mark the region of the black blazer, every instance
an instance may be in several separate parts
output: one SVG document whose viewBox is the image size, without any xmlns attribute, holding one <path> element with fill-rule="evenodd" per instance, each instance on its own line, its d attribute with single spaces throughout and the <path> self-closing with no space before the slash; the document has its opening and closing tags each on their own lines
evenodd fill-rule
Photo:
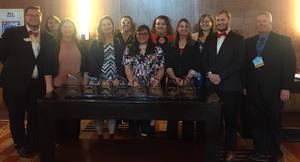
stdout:
<svg viewBox="0 0 300 162">
<path fill-rule="evenodd" d="M 45 32 L 42 32 L 40 38 L 40 50 L 39 54 L 36 59 L 33 52 L 32 46 L 30 41 L 25 41 L 25 38 L 29 38 L 29 35 L 25 25 L 21 27 L 19 27 L 8 29 L 2 36 L 2 42 L 0 45 L 0 62 L 5 65 L 0 78 L 0 82 L 2 86 L 16 92 L 22 92 L 26 91 L 27 87 L 29 86 L 32 75 L 33 70 L 36 64 L 38 68 L 38 75 L 39 79 L 43 79 L 45 72 L 45 62 L 49 61 L 47 60 L 46 56 L 54 52 L 53 46 L 56 44 L 52 36 Z"/>
<path fill-rule="evenodd" d="M 100 73 L 100 69 L 102 68 L 104 60 L 104 53 L 103 42 L 101 42 L 97 40 L 95 40 L 91 45 L 89 52 L 88 63 L 88 71 L 90 76 L 98 77 Z M 116 66 L 117 70 L 117 74 L 123 77 L 125 77 L 125 73 L 124 66 L 122 62 L 124 50 L 125 48 L 119 39 L 115 37 L 113 40 L 115 51 Z"/>
<path fill-rule="evenodd" d="M 296 68 L 296 63 L 295 52 L 291 42 L 291 38 L 271 32 L 266 43 L 264 48 L 261 54 L 264 62 L 264 66 L 260 67 L 259 69 L 255 69 L 252 61 L 256 56 L 256 46 L 258 35 L 257 35 L 246 40 L 246 51 L 247 57 L 245 86 L 246 86 L 249 97 L 252 95 L 258 95 L 251 92 L 259 87 L 263 96 L 271 101 L 276 101 L 280 100 L 280 90 L 285 89 L 290 90 L 293 81 Z"/>
<path fill-rule="evenodd" d="M 131 34 L 127 40 L 123 40 L 123 37 L 120 31 L 114 33 L 114 37 L 120 40 L 122 45 L 122 46 L 126 47 L 128 44 L 132 44 L 135 38 L 134 37 L 134 33 Z"/>
<path fill-rule="evenodd" d="M 221 83 L 215 87 L 222 91 L 237 91 L 241 90 L 242 86 L 241 81 L 241 72 L 243 67 L 244 59 L 244 39 L 242 36 L 230 31 L 226 37 L 217 55 L 217 33 L 214 33 L 208 36 L 204 45 L 203 50 L 203 56 L 202 63 L 204 75 L 208 73 L 207 72 L 211 71 L 216 74 L 219 74 L 221 78 Z M 209 80 L 208 83 L 208 87 L 214 86 Z"/>
</svg>

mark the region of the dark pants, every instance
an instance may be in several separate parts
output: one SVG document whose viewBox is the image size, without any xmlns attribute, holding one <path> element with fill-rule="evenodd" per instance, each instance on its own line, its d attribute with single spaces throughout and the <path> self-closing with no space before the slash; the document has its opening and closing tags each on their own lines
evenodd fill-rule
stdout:
<svg viewBox="0 0 300 162">
<path fill-rule="evenodd" d="M 247 109 L 248 119 L 251 127 L 251 131 L 253 138 L 254 144 L 254 148 L 256 153 L 263 154 L 270 153 L 271 155 L 276 157 L 281 155 L 282 153 L 280 149 L 281 137 L 281 115 L 283 104 L 280 100 L 278 92 L 278 99 L 272 99 L 267 98 L 271 95 L 262 95 L 261 91 L 259 87 L 256 89 L 252 90 L 249 96 Z"/>
<path fill-rule="evenodd" d="M 238 112 L 240 105 L 241 96 L 241 92 L 239 91 L 234 91 L 232 92 L 220 92 L 219 94 L 223 103 L 223 104 L 222 108 L 223 118 L 225 122 L 225 150 L 229 151 L 233 151 L 236 147 L 237 131 L 237 124 Z"/>
<path fill-rule="evenodd" d="M 144 133 L 149 135 L 151 132 L 150 120 L 129 120 L 128 125 L 129 123 L 129 133 L 133 136 L 137 136 L 139 132 L 140 133 Z"/>
<path fill-rule="evenodd" d="M 11 90 L 10 87 L 4 87 L 3 91 L 4 99 L 7 108 L 9 113 L 10 125 L 10 130 L 13 138 L 14 144 L 15 142 L 17 148 L 22 147 L 29 146 L 37 149 L 38 143 L 38 130 L 39 124 L 38 126 L 37 107 L 37 98 L 44 96 L 45 92 L 45 88 L 43 80 L 32 79 L 29 86 L 25 92 L 16 92 Z M 25 128 L 25 115 L 27 111 L 27 124 Z"/>
<path fill-rule="evenodd" d="M 182 139 L 185 140 L 193 140 L 194 138 L 194 126 L 195 128 L 194 121 L 192 121 L 184 120 L 182 126 Z M 167 127 L 167 135 L 168 139 L 177 139 L 178 137 L 178 121 L 176 120 L 168 120 Z M 207 90 L 206 86 L 200 86 L 205 84 L 203 83 L 199 84 L 197 88 L 196 87 L 197 96 L 198 96 L 200 101 L 205 102 L 207 98 L 208 94 L 208 90 Z M 197 121 L 196 124 L 196 134 L 198 139 L 203 138 L 204 138 L 204 135 L 205 123 L 201 121 Z"/>
<path fill-rule="evenodd" d="M 182 139 L 185 140 L 193 140 L 194 138 L 194 127 L 195 129 L 194 121 L 190 120 L 183 120 L 182 123 Z M 168 120 L 167 131 L 167 135 L 168 139 L 169 139 L 173 140 L 178 139 L 178 120 Z M 203 128 L 204 124 L 204 122 L 197 122 L 196 124 L 197 132 L 197 138 L 201 137 L 199 136 L 203 137 L 204 132 Z"/>
<path fill-rule="evenodd" d="M 79 138 L 80 132 L 80 120 L 78 119 L 58 119 L 56 122 L 56 142 L 61 143 L 62 143 L 68 140 L 77 140 Z"/>
</svg>

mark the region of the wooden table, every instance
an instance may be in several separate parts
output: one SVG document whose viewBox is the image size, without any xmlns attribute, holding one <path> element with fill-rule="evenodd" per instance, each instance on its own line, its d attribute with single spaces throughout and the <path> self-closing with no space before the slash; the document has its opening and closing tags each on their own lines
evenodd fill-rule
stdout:
<svg viewBox="0 0 300 162">
<path fill-rule="evenodd" d="M 163 97 L 154 99 L 140 98 L 123 98 L 121 99 L 105 97 L 101 98 L 66 98 L 66 88 L 60 88 L 62 89 L 57 89 L 55 95 L 38 101 L 38 113 L 40 124 L 40 149 L 41 162 L 55 162 L 55 140 L 54 136 L 55 132 L 54 124 L 57 119 L 66 119 L 70 118 L 75 119 L 115 119 L 150 120 L 154 119 L 167 120 L 190 120 L 205 121 L 205 131 L 206 137 L 204 147 L 204 161 L 209 162 L 219 162 L 219 140 L 221 120 L 221 108 L 220 104 L 207 104 L 195 99 L 172 99 Z"/>
</svg>

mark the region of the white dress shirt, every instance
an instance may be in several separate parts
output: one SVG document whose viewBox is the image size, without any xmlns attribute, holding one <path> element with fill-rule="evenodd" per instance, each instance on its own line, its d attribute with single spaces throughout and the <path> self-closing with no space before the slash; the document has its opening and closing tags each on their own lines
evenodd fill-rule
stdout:
<svg viewBox="0 0 300 162">
<path fill-rule="evenodd" d="M 221 37 L 217 39 L 217 54 L 218 54 L 221 47 L 226 37 L 223 35 Z M 229 33 L 231 29 L 229 27 L 228 30 L 226 32 L 227 36 L 228 34 Z M 218 31 L 218 33 L 222 33 L 220 32 Z"/>
<path fill-rule="evenodd" d="M 36 37 L 32 35 L 29 35 L 29 36 L 31 40 L 32 47 L 35 58 L 37 58 L 40 51 L 40 34 Z M 38 77 L 38 69 L 36 64 L 32 73 L 32 78 L 37 79 Z M 29 31 L 38 32 L 40 33 L 40 28 L 38 31 L 30 29 L 30 28 L 27 24 L 26 26 L 28 33 Z"/>
</svg>

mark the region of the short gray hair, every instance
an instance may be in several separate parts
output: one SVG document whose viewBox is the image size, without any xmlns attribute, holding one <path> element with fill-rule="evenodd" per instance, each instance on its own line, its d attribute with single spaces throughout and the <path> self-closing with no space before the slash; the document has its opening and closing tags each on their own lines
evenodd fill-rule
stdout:
<svg viewBox="0 0 300 162">
<path fill-rule="evenodd" d="M 272 14 L 270 12 L 266 11 L 261 11 L 263 12 L 259 12 L 257 15 L 257 16 L 264 15 L 269 17 L 271 23 L 272 21 Z"/>
</svg>

